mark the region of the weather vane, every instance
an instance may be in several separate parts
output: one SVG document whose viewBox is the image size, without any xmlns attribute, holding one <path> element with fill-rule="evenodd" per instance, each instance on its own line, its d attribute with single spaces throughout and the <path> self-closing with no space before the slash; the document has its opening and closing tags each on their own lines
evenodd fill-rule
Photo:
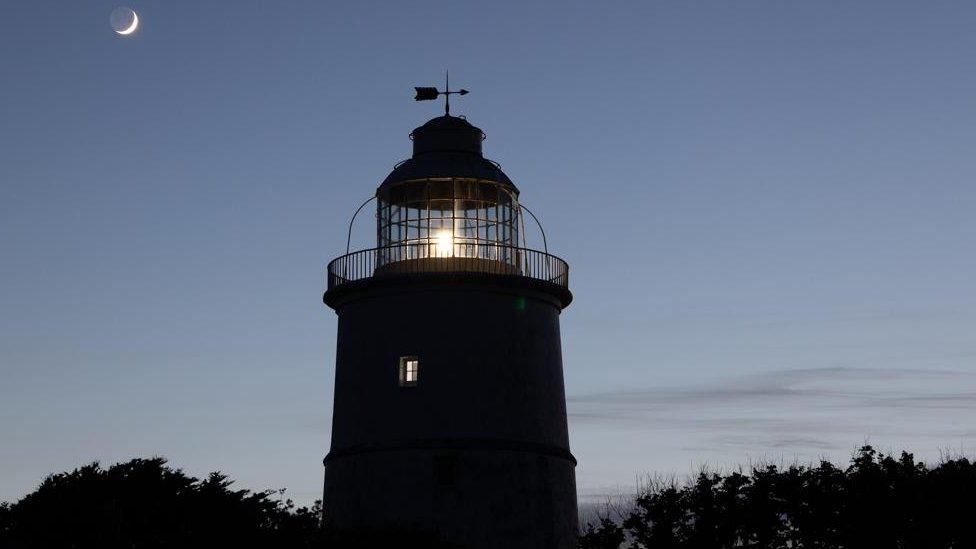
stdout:
<svg viewBox="0 0 976 549">
<path fill-rule="evenodd" d="M 445 81 L 445 91 L 440 91 L 435 87 L 415 87 L 416 94 L 414 98 L 417 101 L 435 100 L 440 95 L 445 95 L 445 115 L 450 116 L 450 94 L 466 95 L 469 91 L 465 89 L 452 91 L 449 87 L 449 73 L 446 72 Z"/>
</svg>

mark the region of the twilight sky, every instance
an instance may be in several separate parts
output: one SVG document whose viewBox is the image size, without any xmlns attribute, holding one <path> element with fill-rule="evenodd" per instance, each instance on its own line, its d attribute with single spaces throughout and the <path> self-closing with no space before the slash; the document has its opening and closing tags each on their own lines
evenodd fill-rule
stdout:
<svg viewBox="0 0 976 549">
<path fill-rule="evenodd" d="M 16 1 L 0 6 L 0 491 L 0 501 L 18 499 L 49 473 L 92 462 L 162 454 L 194 475 L 220 469 L 251 489 L 286 487 L 303 504 L 321 495 L 321 460 L 328 448 L 336 318 L 321 302 L 324 263 L 342 252 L 349 215 L 410 150 L 407 133 L 439 112 L 439 105 L 412 102 L 412 85 L 439 85 L 447 67 L 454 83 L 473 91 L 454 106 L 488 134 L 485 150 L 521 188 L 523 200 L 545 223 L 551 250 L 570 262 L 575 303 L 562 316 L 564 362 L 579 489 L 584 499 L 631 488 L 640 474 L 690 474 L 701 464 L 723 467 L 758 460 L 844 459 L 863 441 L 932 459 L 944 452 L 971 454 L 976 443 L 976 69 L 976 3 L 969 1 L 720 1 L 562 2 L 312 2 L 131 0 L 142 27 L 128 39 L 111 32 L 112 2 Z M 361 247 L 372 244 L 369 215 L 357 227 Z"/>
</svg>

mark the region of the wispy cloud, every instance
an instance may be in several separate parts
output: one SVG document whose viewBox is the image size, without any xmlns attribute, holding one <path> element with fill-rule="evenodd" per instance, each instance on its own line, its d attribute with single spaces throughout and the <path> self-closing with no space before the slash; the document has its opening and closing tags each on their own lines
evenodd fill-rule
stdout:
<svg viewBox="0 0 976 549">
<path fill-rule="evenodd" d="M 942 451 L 971 453 L 976 445 L 976 372 L 911 369 L 871 369 L 838 367 L 767 372 L 693 386 L 641 388 L 569 396 L 568 403 L 574 450 L 580 462 L 579 477 L 583 500 L 600 501 L 585 494 L 598 488 L 594 493 L 631 493 L 634 476 L 644 473 L 689 474 L 699 465 L 726 466 L 746 465 L 755 459 L 815 461 L 824 457 L 843 464 L 856 446 L 868 442 L 886 451 L 909 450 L 926 459 L 937 459 Z"/>
<path fill-rule="evenodd" d="M 769 372 L 698 386 L 633 389 L 571 396 L 568 400 L 571 421 L 575 428 L 614 428 L 652 432 L 679 431 L 696 439 L 681 446 L 688 450 L 738 447 L 760 451 L 772 449 L 790 450 L 850 448 L 852 444 L 873 436 L 904 435 L 906 441 L 920 434 L 944 438 L 946 444 L 971 436 L 976 425 L 976 373 L 939 370 L 822 368 Z"/>
</svg>

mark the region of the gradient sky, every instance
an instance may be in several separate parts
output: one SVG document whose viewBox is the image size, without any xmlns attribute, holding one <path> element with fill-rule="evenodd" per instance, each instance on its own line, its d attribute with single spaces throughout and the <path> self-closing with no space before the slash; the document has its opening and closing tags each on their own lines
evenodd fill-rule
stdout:
<svg viewBox="0 0 976 549">
<path fill-rule="evenodd" d="M 131 38 L 116 36 L 108 24 L 114 2 L 15 1 L 0 6 L 0 489 L 0 501 L 20 498 L 47 474 L 97 459 L 106 462 L 160 454 L 194 475 L 220 469 L 250 489 L 285 487 L 301 503 L 319 497 L 330 422 L 336 317 L 320 302 L 326 261 L 342 252 L 349 215 L 410 150 L 409 131 L 440 112 L 437 104 L 412 102 L 412 85 L 437 85 L 448 67 L 454 83 L 473 91 L 454 107 L 487 133 L 486 155 L 500 162 L 546 227 L 551 250 L 569 261 L 575 301 L 562 317 L 564 362 L 579 489 L 585 499 L 632 488 L 639 474 L 691 474 L 701 463 L 721 467 L 763 459 L 840 459 L 864 441 L 933 459 L 943 452 L 971 452 L 976 442 L 976 69 L 976 3 L 969 1 L 723 1 L 562 2 L 299 2 L 132 0 L 143 25 Z M 369 215 L 357 227 L 361 247 L 372 244 Z"/>
</svg>

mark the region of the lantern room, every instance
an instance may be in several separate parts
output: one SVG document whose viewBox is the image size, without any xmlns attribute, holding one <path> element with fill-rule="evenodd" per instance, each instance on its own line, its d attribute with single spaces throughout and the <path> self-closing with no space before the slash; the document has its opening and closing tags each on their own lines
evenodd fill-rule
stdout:
<svg viewBox="0 0 976 549">
<path fill-rule="evenodd" d="M 413 157 L 397 166 L 376 191 L 377 245 L 383 252 L 378 260 L 379 266 L 398 261 L 434 258 L 459 258 L 505 262 L 510 264 L 515 261 L 514 250 L 518 247 L 521 222 L 517 188 L 496 165 L 481 155 L 482 131 L 460 117 L 444 116 L 433 119 L 412 132 Z M 444 261 L 427 265 L 432 267 Z"/>
<path fill-rule="evenodd" d="M 482 155 L 483 132 L 464 118 L 447 115 L 431 119 L 410 133 L 414 151 L 410 158 L 399 163 L 378 187 L 374 196 L 357 210 L 356 215 L 371 201 L 376 200 L 376 246 L 370 249 L 351 253 L 347 239 L 347 254 L 329 263 L 329 289 L 380 275 L 434 273 L 478 273 L 486 275 L 510 275 L 539 279 L 566 288 L 568 269 L 564 261 L 548 253 L 544 232 L 539 224 L 543 251 L 533 250 L 527 245 L 524 212 L 537 221 L 519 200 L 519 190 L 497 164 Z M 349 227 L 350 241 L 355 217 Z"/>
<path fill-rule="evenodd" d="M 490 259 L 498 259 L 507 249 L 518 245 L 518 206 L 516 190 L 494 181 L 462 178 L 431 178 L 406 181 L 381 189 L 377 196 L 377 243 L 380 248 L 401 248 L 405 258 L 439 257 L 464 257 Z"/>
</svg>

